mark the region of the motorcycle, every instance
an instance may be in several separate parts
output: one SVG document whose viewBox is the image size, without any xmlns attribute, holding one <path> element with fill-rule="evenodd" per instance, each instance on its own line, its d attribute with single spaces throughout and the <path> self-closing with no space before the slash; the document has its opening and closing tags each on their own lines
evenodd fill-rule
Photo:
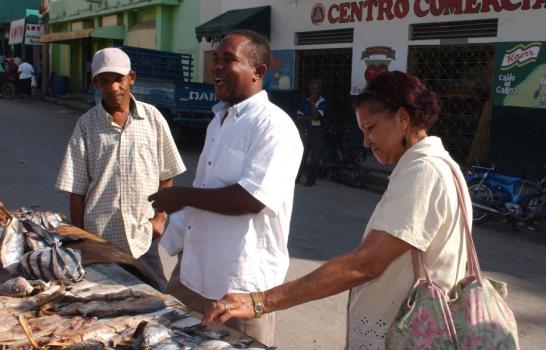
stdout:
<svg viewBox="0 0 546 350">
<path fill-rule="evenodd" d="M 546 205 L 544 196 L 546 195 L 546 176 L 537 182 L 528 181 L 518 177 L 508 176 L 497 172 L 494 165 L 488 167 L 479 165 L 465 171 L 464 175 L 466 180 L 473 207 L 473 223 L 479 225 L 495 217 L 506 219 L 516 229 L 519 224 L 542 230 L 546 236 Z"/>
<path fill-rule="evenodd" d="M 4 98 L 8 99 L 12 99 L 16 96 L 17 92 L 17 87 L 18 73 L 5 73 L 0 75 L 0 94 Z"/>
<path fill-rule="evenodd" d="M 365 167 L 366 153 L 362 147 L 355 145 L 350 142 L 351 138 L 351 130 L 348 124 L 343 124 L 329 127 L 324 138 L 324 146 L 319 163 L 319 175 L 323 178 L 355 187 L 362 188 L 365 184 L 367 171 Z"/>
</svg>

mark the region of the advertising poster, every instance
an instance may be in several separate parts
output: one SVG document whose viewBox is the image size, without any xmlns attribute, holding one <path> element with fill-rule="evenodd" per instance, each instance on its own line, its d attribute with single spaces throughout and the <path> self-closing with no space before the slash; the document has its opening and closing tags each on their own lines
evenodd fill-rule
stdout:
<svg viewBox="0 0 546 350">
<path fill-rule="evenodd" d="M 9 37 L 9 45 L 21 44 L 23 41 L 24 34 L 25 28 L 25 20 L 23 17 L 22 19 L 16 20 L 11 22 L 10 26 Z"/>
<path fill-rule="evenodd" d="M 496 44 L 495 74 L 493 82 L 493 104 L 499 106 L 508 106 L 534 108 L 546 108 L 546 42 L 507 42 Z"/>
<path fill-rule="evenodd" d="M 374 45 L 372 46 L 366 46 L 359 49 L 353 49 L 353 65 L 352 80 L 351 95 L 356 95 L 360 94 L 370 80 L 380 73 L 386 71 L 400 70 L 404 71 L 406 67 L 405 63 L 407 54 L 407 47 L 395 47 L 383 45 Z"/>
<path fill-rule="evenodd" d="M 25 39 L 25 44 L 28 45 L 42 45 L 41 41 L 40 43 L 40 38 L 43 33 L 43 28 L 41 24 L 26 24 Z"/>
<path fill-rule="evenodd" d="M 264 79 L 264 87 L 269 90 L 294 90 L 294 78 L 295 56 L 295 50 L 272 50 L 272 59 L 271 66 Z"/>
</svg>

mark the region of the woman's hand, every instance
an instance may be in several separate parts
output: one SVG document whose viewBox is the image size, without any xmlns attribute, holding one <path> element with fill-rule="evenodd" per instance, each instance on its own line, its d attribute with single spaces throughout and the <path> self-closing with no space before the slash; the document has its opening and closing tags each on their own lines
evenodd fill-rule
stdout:
<svg viewBox="0 0 546 350">
<path fill-rule="evenodd" d="M 214 302 L 204 315 L 203 318 L 202 323 L 206 325 L 212 322 L 221 324 L 233 317 L 247 319 L 255 318 L 254 305 L 252 299 L 249 293 L 232 293 L 224 296 L 221 300 Z"/>
</svg>

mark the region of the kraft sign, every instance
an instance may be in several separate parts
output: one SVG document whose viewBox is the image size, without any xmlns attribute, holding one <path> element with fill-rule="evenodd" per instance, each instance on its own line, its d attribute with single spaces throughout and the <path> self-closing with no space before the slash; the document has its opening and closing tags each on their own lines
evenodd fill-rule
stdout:
<svg viewBox="0 0 546 350">
<path fill-rule="evenodd" d="M 374 1 L 358 1 L 335 3 L 326 8 L 322 3 L 316 3 L 311 10 L 311 22 L 316 25 L 319 25 L 326 21 L 331 24 L 381 20 L 389 20 L 405 18 L 411 12 L 418 17 L 433 16 L 442 16 L 522 10 L 535 10 L 546 9 L 546 0 L 376 0 Z"/>
</svg>

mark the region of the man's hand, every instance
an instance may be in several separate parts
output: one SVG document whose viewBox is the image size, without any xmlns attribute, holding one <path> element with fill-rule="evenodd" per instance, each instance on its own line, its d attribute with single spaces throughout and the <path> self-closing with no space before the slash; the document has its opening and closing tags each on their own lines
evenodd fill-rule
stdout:
<svg viewBox="0 0 546 350">
<path fill-rule="evenodd" d="M 150 223 L 152 224 L 152 228 L 153 238 L 158 238 L 163 234 L 167 217 L 167 214 L 164 212 L 156 212 L 156 213 L 153 218 L 149 219 Z"/>
<path fill-rule="evenodd" d="M 206 325 L 210 323 L 224 323 L 228 320 L 233 317 L 247 319 L 255 318 L 254 305 L 252 299 L 249 293 L 234 293 L 225 295 L 222 299 L 212 304 L 203 317 L 202 322 Z"/>
<path fill-rule="evenodd" d="M 184 199 L 184 188 L 180 187 L 167 187 L 169 188 L 164 188 L 153 194 L 148 197 L 148 201 L 152 202 L 152 207 L 158 212 L 165 212 L 168 214 L 170 214 L 181 209 L 186 205 Z"/>
</svg>

